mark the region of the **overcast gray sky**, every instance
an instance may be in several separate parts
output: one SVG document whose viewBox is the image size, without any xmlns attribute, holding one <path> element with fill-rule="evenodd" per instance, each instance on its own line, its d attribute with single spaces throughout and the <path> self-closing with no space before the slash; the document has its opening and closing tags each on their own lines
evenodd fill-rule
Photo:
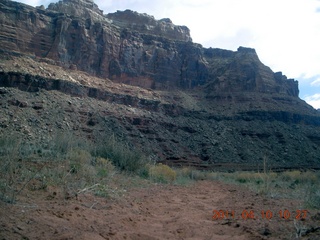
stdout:
<svg viewBox="0 0 320 240">
<path fill-rule="evenodd" d="M 294 78 L 299 81 L 300 97 L 316 108 L 320 108 L 320 0 L 151 0 L 95 0 L 94 2 L 106 13 L 129 9 L 152 15 L 157 19 L 169 18 L 177 25 L 184 25 L 190 28 L 193 41 L 201 44 L 205 47 L 221 48 L 235 50 L 240 46 L 255 48 L 261 61 L 275 72 L 281 71 L 289 78 Z M 46 5 L 51 2 L 57 2 L 57 0 L 22 0 L 19 1 L 33 6 Z"/>
</svg>

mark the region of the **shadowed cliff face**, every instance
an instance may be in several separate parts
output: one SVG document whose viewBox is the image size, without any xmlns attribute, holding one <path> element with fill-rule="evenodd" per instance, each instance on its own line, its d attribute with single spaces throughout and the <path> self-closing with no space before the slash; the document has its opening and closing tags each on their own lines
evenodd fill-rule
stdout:
<svg viewBox="0 0 320 240">
<path fill-rule="evenodd" d="M 66 0 L 50 4 L 47 10 L 35 8 L 9 1 L 4 1 L 0 8 L 2 13 L 1 22 L 1 38 L 0 43 L 5 51 L 15 51 L 55 60 L 58 65 L 75 68 L 103 78 L 109 78 L 113 81 L 155 89 L 189 89 L 199 86 L 206 86 L 206 91 L 212 92 L 239 91 L 281 93 L 293 96 L 298 96 L 298 85 L 294 80 L 288 80 L 280 74 L 275 75 L 270 69 L 262 64 L 254 50 L 241 47 L 235 52 L 218 49 L 205 49 L 201 45 L 193 43 L 187 27 L 174 25 L 170 19 L 155 20 L 152 16 L 135 12 L 129 10 L 103 15 L 102 11 L 91 0 Z"/>
<path fill-rule="evenodd" d="M 270 167 L 277 169 L 307 167 L 320 168 L 320 113 L 299 99 L 298 81 L 288 78 L 280 72 L 275 73 L 260 61 L 254 49 L 240 47 L 235 51 L 204 47 L 192 42 L 189 29 L 184 26 L 176 26 L 168 19 L 155 20 L 152 16 L 127 10 L 105 15 L 91 0 L 66 0 L 50 5 L 47 9 L 32 7 L 11 1 L 3 0 L 0 5 L 0 108 L 0 134 L 19 133 L 28 141 L 43 143 L 59 131 L 70 132 L 93 139 L 102 133 L 106 135 L 115 134 L 151 155 L 158 161 L 177 166 L 186 165 L 214 169 L 259 169 L 266 158 Z"/>
</svg>

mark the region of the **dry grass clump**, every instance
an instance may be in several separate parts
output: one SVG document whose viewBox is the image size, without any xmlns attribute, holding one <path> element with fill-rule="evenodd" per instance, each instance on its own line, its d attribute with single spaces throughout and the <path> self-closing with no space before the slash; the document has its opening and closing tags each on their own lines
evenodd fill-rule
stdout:
<svg viewBox="0 0 320 240">
<path fill-rule="evenodd" d="M 268 175 L 270 178 L 271 179 L 273 180 L 277 178 L 278 176 L 279 175 L 275 172 L 269 172 Z"/>
<path fill-rule="evenodd" d="M 285 180 L 295 180 L 300 177 L 301 173 L 301 172 L 297 170 L 292 170 L 294 171 L 287 171 L 282 173 L 282 178 Z"/>
<path fill-rule="evenodd" d="M 310 171 L 307 171 L 303 172 L 296 170 L 292 171 L 287 171 L 283 173 L 282 172 L 282 176 L 283 180 L 288 181 L 293 181 L 296 183 L 307 183 L 305 182 L 315 183 L 319 180 L 319 176 L 314 172 Z"/>
<path fill-rule="evenodd" d="M 160 164 L 155 165 L 150 167 L 149 172 L 150 179 L 151 179 L 154 181 L 162 183 L 171 183 L 175 181 L 176 179 L 177 174 L 176 173 L 173 169 L 166 165 L 160 163 Z"/>
<path fill-rule="evenodd" d="M 91 158 L 92 158 L 90 153 L 84 150 L 80 149 L 73 149 L 66 153 L 70 166 L 70 172 L 73 173 L 79 173 L 84 170 L 83 168 L 91 162 Z"/>
<path fill-rule="evenodd" d="M 20 158 L 20 150 L 21 140 L 15 136 L 2 136 L 0 139 L 0 200 L 10 203 L 14 203 L 16 201 L 16 197 L 26 186 L 23 182 L 27 182 L 30 177 L 30 172 L 24 168 L 24 162 Z"/>
<path fill-rule="evenodd" d="M 193 175 L 194 169 L 190 167 L 183 167 L 183 168 L 176 170 L 178 171 L 178 175 L 180 176 L 187 177 L 192 179 L 193 177 Z"/>
<path fill-rule="evenodd" d="M 260 184 L 267 181 L 271 181 L 277 178 L 277 173 L 271 172 L 266 173 L 256 172 L 236 172 L 228 175 L 234 175 L 235 180 L 241 183 L 247 183 L 254 182 L 258 184 Z"/>
<path fill-rule="evenodd" d="M 52 162 L 53 163 L 47 165 L 39 174 L 45 178 L 48 186 L 55 186 L 63 189 L 64 198 L 69 198 L 73 196 L 76 196 L 81 193 L 89 192 L 101 196 L 108 196 L 107 189 L 109 192 L 108 184 L 115 172 L 115 168 L 110 161 L 106 159 L 93 157 L 90 153 L 85 150 L 79 149 L 72 149 L 67 154 L 65 160 Z"/>
<path fill-rule="evenodd" d="M 41 149 L 41 145 L 33 147 L 41 151 L 30 151 L 30 154 L 22 154 L 25 148 L 22 141 L 17 138 L 0 138 L 0 200 L 10 203 L 15 203 L 20 195 L 26 189 L 31 191 L 42 190 L 46 191 L 48 187 L 59 187 L 65 199 L 81 194 L 89 192 L 101 196 L 113 196 L 120 190 L 114 191 L 111 187 L 121 178 L 131 178 L 138 176 L 154 181 L 164 183 L 173 183 L 176 179 L 176 172 L 168 166 L 160 164 L 158 165 L 151 165 L 147 158 L 139 152 L 135 150 L 127 144 L 119 142 L 113 137 L 97 147 L 83 138 L 69 134 L 59 133 L 48 145 L 49 149 Z"/>
<path fill-rule="evenodd" d="M 205 171 L 196 169 L 192 167 L 182 167 L 184 168 L 179 168 L 175 169 L 177 176 L 175 183 L 177 184 L 184 185 L 189 184 L 193 181 L 204 180 L 215 180 L 219 179 L 221 174 L 217 172 L 209 171 Z"/>
<path fill-rule="evenodd" d="M 305 206 L 309 208 L 313 208 L 320 209 L 320 176 L 319 172 L 311 171 L 302 171 L 294 170 L 292 171 L 288 171 L 277 173 L 271 171 L 257 172 L 245 172 L 223 173 L 219 173 L 219 179 L 226 182 L 237 184 L 243 184 L 252 190 L 260 194 L 273 198 L 286 198 L 297 199 L 303 201 Z"/>
<path fill-rule="evenodd" d="M 239 183 L 244 183 L 248 182 L 253 181 L 257 182 L 258 184 L 263 181 L 263 177 L 262 174 L 253 172 L 238 172 L 235 177 L 236 181 L 241 182 Z"/>
<path fill-rule="evenodd" d="M 215 180 L 219 179 L 219 173 L 211 171 L 201 170 L 193 169 L 190 176 L 189 174 L 189 177 L 193 180 L 197 180 L 195 181 L 202 180 Z"/>
<path fill-rule="evenodd" d="M 110 176 L 115 173 L 115 167 L 111 161 L 111 160 L 99 157 L 98 157 L 93 164 L 96 166 L 98 172 L 97 173 L 99 177 L 106 177 Z"/>
<path fill-rule="evenodd" d="M 113 176 L 116 172 L 114 164 L 108 159 L 93 156 L 90 151 L 92 147 L 79 139 L 68 136 L 60 140 L 54 138 L 49 151 L 49 155 L 43 156 L 40 154 L 27 155 L 23 154 L 25 143 L 18 138 L 10 138 L 6 137 L 0 138 L 0 200 L 10 203 L 14 203 L 18 200 L 18 196 L 26 189 L 33 191 L 38 190 L 46 190 L 48 186 L 53 186 L 61 188 L 65 197 L 75 196 L 84 189 L 103 196 L 109 195 L 103 192 L 111 189 L 107 186 Z M 40 145 L 35 148 L 41 148 Z"/>
<path fill-rule="evenodd" d="M 33 149 L 40 149 L 40 151 L 32 152 L 32 154 L 24 154 L 25 143 L 18 138 L 10 138 L 6 137 L 0 138 L 0 200 L 10 203 L 16 202 L 18 196 L 22 193 L 24 189 L 32 190 L 46 190 L 48 186 L 54 186 L 62 189 L 66 198 L 81 193 L 89 191 L 100 196 L 109 196 L 115 194 L 109 186 L 114 176 L 119 173 L 116 170 L 127 172 L 136 173 L 146 165 L 145 157 L 138 152 L 133 150 L 126 145 L 116 141 L 115 139 L 104 146 L 103 156 L 98 154 L 93 144 L 80 137 L 73 136 L 70 134 L 63 135 L 59 134 L 56 138 L 53 138 L 49 149 L 42 149 L 40 144 Z M 42 155 L 46 152 L 45 156 Z"/>
</svg>

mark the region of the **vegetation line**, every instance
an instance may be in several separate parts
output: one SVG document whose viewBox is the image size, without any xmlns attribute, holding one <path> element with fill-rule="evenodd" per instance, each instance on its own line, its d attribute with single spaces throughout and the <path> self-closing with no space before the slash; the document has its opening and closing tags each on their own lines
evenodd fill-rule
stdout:
<svg viewBox="0 0 320 240">
<path fill-rule="evenodd" d="M 263 172 L 241 171 L 231 173 L 225 172 L 203 171 L 190 167 L 172 168 L 164 164 L 152 162 L 149 158 L 127 144 L 120 141 L 113 135 L 102 142 L 94 144 L 74 136 L 69 135 L 53 139 L 51 143 L 46 145 L 51 149 L 35 149 L 31 152 L 29 147 L 23 146 L 25 144 L 17 138 L 0 137 L 0 199 L 5 202 L 13 204 L 19 200 L 19 196 L 24 194 L 25 190 L 34 191 L 46 190 L 51 186 L 63 189 L 64 199 L 88 193 L 107 198 L 117 198 L 123 196 L 128 188 L 133 187 L 151 186 L 153 184 L 163 184 L 188 185 L 195 181 L 202 180 L 210 180 L 243 185 L 263 196 L 276 199 L 285 198 L 301 200 L 307 208 L 320 209 L 320 171 L 295 171 L 274 172 L 268 168 L 267 156 L 263 160 Z M 47 156 L 43 159 L 42 152 L 46 152 Z"/>
</svg>

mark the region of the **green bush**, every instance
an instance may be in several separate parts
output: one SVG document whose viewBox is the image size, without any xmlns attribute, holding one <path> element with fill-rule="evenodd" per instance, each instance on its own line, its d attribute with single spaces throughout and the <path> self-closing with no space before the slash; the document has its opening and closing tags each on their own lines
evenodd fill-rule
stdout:
<svg viewBox="0 0 320 240">
<path fill-rule="evenodd" d="M 97 148 L 93 154 L 97 157 L 101 157 L 103 158 L 110 159 L 115 166 L 120 170 L 129 172 L 138 173 L 148 162 L 146 158 L 143 154 L 138 151 L 134 149 L 129 147 L 128 144 L 121 143 L 121 142 L 116 140 L 113 137 L 101 144 Z"/>
<path fill-rule="evenodd" d="M 173 169 L 166 165 L 164 165 L 160 163 L 160 164 L 150 167 L 149 171 L 149 175 L 152 180 L 157 182 L 166 183 L 171 183 L 176 180 L 177 173 L 176 175 L 176 173 Z"/>
<path fill-rule="evenodd" d="M 97 170 L 97 172 L 98 176 L 102 178 L 111 176 L 114 173 L 115 169 L 115 168 L 112 162 L 108 159 L 103 158 L 99 157 L 98 157 L 95 162 L 94 165 Z"/>
</svg>

